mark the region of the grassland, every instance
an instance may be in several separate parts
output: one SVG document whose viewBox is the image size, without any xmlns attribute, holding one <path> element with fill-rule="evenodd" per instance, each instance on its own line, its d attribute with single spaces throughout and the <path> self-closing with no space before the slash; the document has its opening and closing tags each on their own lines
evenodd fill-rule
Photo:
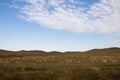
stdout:
<svg viewBox="0 0 120 80">
<path fill-rule="evenodd" d="M 63 52 L 65 53 L 59 52 L 54 52 L 34 51 L 10 51 L 0 50 L 0 80 L 120 80 L 120 48 L 109 48 L 107 49 L 96 49 L 84 52 Z"/>
</svg>

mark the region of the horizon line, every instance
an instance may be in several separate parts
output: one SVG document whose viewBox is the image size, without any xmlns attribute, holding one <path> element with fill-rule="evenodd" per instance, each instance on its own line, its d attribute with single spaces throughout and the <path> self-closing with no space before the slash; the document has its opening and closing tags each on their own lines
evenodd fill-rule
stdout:
<svg viewBox="0 0 120 80">
<path fill-rule="evenodd" d="M 41 50 L 32 49 L 30 50 L 31 49 L 27 50 L 28 49 L 15 50 L 3 49 L 0 48 L 0 52 L 1 50 L 6 51 L 12 51 L 16 52 L 23 51 L 37 51 L 50 52 L 84 52 L 94 50 L 99 49 L 97 50 L 105 49 L 109 49 L 120 48 L 120 47 L 108 47 L 104 48 L 95 48 L 87 50 L 82 51 L 74 50 L 68 50 L 64 51 L 52 50 L 51 51 Z"/>
</svg>

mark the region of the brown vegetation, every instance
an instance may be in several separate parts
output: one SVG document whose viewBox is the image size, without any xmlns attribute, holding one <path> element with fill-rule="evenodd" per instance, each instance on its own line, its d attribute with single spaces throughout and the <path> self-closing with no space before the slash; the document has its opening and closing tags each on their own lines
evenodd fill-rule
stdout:
<svg viewBox="0 0 120 80">
<path fill-rule="evenodd" d="M 84 52 L 65 52 L 63 53 L 54 51 L 54 52 L 35 51 L 10 51 L 0 50 L 0 80 L 119 80 L 120 78 L 120 49 L 118 48 L 109 48 L 107 49 L 96 49 Z"/>
</svg>

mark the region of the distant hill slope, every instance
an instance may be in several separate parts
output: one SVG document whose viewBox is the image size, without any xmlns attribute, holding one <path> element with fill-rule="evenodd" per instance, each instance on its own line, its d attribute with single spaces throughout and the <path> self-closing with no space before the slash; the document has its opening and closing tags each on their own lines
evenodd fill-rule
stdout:
<svg viewBox="0 0 120 80">
<path fill-rule="evenodd" d="M 120 55 L 120 48 L 116 47 L 112 47 L 110 48 L 99 49 L 95 49 L 84 52 L 86 53 L 90 53 L 86 55 Z"/>
<path fill-rule="evenodd" d="M 76 55 L 74 54 L 79 55 L 87 55 L 85 56 L 94 55 L 92 56 L 97 55 L 97 56 L 102 55 L 110 55 L 108 56 L 113 55 L 115 56 L 120 55 L 120 48 L 116 47 L 111 47 L 111 48 L 97 49 L 93 49 L 88 51 L 82 52 L 80 52 L 76 51 L 78 52 L 73 51 L 69 52 L 71 51 L 65 52 L 58 52 L 56 51 L 48 52 L 37 50 L 27 51 L 23 50 L 19 51 L 12 51 L 4 50 L 0 50 L 0 57 L 15 56 L 24 56 L 31 55 L 29 56 L 33 55 L 31 56 L 44 55 L 54 55 L 52 54 L 57 55 L 61 55 L 59 54 L 65 55 L 69 54 Z"/>
</svg>

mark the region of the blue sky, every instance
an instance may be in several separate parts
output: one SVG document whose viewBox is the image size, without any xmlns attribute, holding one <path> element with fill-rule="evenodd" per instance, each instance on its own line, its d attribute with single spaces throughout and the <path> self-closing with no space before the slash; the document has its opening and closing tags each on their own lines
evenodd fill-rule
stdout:
<svg viewBox="0 0 120 80">
<path fill-rule="evenodd" d="M 120 47 L 120 17 L 119 12 L 120 14 L 119 4 L 120 2 L 116 0 L 110 0 L 112 1 L 106 0 L 69 0 L 66 5 L 65 0 L 61 1 L 49 0 L 46 3 L 46 0 L 26 0 L 26 2 L 23 0 L 0 0 L 0 49 L 15 50 L 35 50 L 56 51 L 83 51 L 95 48 L 117 47 Z M 51 11 L 47 8 L 52 7 L 52 13 L 50 13 Z"/>
</svg>

